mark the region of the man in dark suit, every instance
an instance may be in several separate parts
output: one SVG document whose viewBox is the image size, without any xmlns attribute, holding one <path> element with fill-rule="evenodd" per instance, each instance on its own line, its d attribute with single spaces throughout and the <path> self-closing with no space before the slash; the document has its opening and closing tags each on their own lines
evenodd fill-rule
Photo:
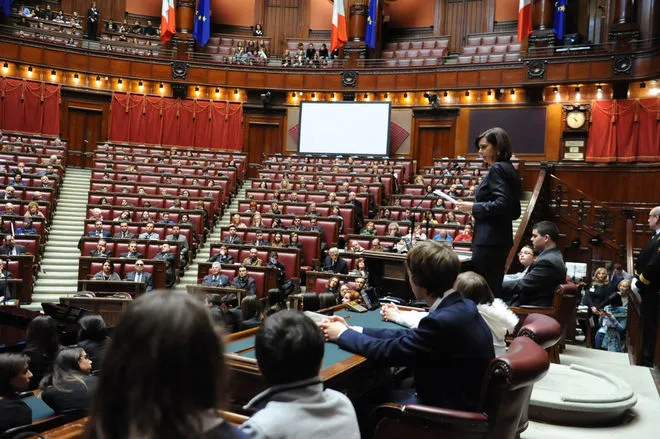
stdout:
<svg viewBox="0 0 660 439">
<path fill-rule="evenodd" d="M 112 251 L 106 248 L 107 244 L 105 240 L 101 239 L 102 240 L 99 240 L 97 244 L 97 248 L 92 250 L 90 253 L 91 258 L 92 257 L 100 257 L 105 259 L 111 257 L 112 257 Z"/>
<path fill-rule="evenodd" d="M 176 256 L 170 250 L 170 245 L 167 243 L 163 243 L 161 246 L 161 251 L 155 254 L 153 258 L 154 259 L 164 260 L 166 263 L 166 283 L 168 287 L 173 286 L 175 281 L 175 274 Z"/>
<path fill-rule="evenodd" d="M 320 236 L 321 246 L 321 250 L 324 251 L 327 245 L 326 239 L 325 232 L 324 228 L 322 226 L 318 225 L 318 219 L 315 217 L 310 217 L 309 222 L 310 220 L 310 224 L 309 231 L 312 231 L 319 232 Z"/>
<path fill-rule="evenodd" d="M 641 312 L 644 324 L 642 330 L 642 349 L 644 366 L 653 367 L 655 354 L 656 336 L 658 321 L 658 310 L 660 303 L 660 206 L 656 206 L 650 211 L 648 221 L 649 226 L 654 233 L 653 237 L 647 242 L 638 255 L 635 268 L 635 277 L 632 282 L 631 289 L 642 297 Z"/>
<path fill-rule="evenodd" d="M 238 275 L 233 280 L 231 286 L 235 288 L 243 289 L 246 291 L 246 295 L 256 295 L 256 280 L 253 278 L 248 276 L 248 272 L 247 267 L 241 266 L 238 271 Z"/>
<path fill-rule="evenodd" d="M 328 255 L 325 259 L 323 265 L 323 271 L 336 273 L 343 274 L 348 274 L 348 267 L 346 261 L 339 256 L 339 250 L 335 247 L 328 250 Z"/>
<path fill-rule="evenodd" d="M 202 284 L 207 286 L 218 287 L 229 286 L 230 282 L 229 277 L 221 273 L 221 264 L 218 262 L 214 262 L 212 265 L 208 275 L 203 278 Z"/>
<path fill-rule="evenodd" d="M 530 305 L 535 306 L 552 306 L 555 288 L 566 281 L 566 267 L 561 253 L 556 244 L 559 233 L 557 226 L 549 221 L 541 221 L 533 226 L 531 241 L 534 249 L 539 255 L 527 269 L 525 275 L 516 280 L 505 282 L 502 287 L 502 296 L 510 306 Z"/>
<path fill-rule="evenodd" d="M 264 238 L 263 233 L 261 230 L 257 230 L 255 238 L 256 239 L 252 241 L 252 245 L 257 246 L 268 246 L 270 245 L 269 241 Z"/>
<path fill-rule="evenodd" d="M 309 230 L 302 224 L 302 219 L 299 217 L 295 217 L 293 223 L 288 229 L 288 230 L 297 231 L 305 231 Z"/>
<path fill-rule="evenodd" d="M 134 233 L 128 231 L 128 222 L 121 222 L 120 225 L 120 231 L 114 235 L 114 238 L 121 239 L 132 239 L 136 238 Z"/>
<path fill-rule="evenodd" d="M 8 234 L 5 239 L 4 245 L 0 246 L 0 254 L 13 256 L 20 255 L 27 253 L 26 247 L 22 245 L 16 245 L 14 236 Z"/>
<path fill-rule="evenodd" d="M 0 259 L 0 303 L 2 303 L 6 300 L 14 298 L 13 290 L 13 286 L 6 281 L 14 278 L 6 265 L 6 261 L 4 259 Z"/>
<path fill-rule="evenodd" d="M 236 231 L 236 227 L 232 224 L 229 228 L 229 235 L 225 237 L 222 241 L 223 243 L 230 244 L 240 244 L 242 243 L 242 239 L 237 235 Z"/>
<path fill-rule="evenodd" d="M 135 241 L 130 241 L 128 245 L 128 252 L 124 252 L 120 253 L 120 257 L 122 258 L 139 259 L 143 259 L 144 255 L 140 252 L 137 249 L 137 242 Z"/>
<path fill-rule="evenodd" d="M 209 258 L 207 262 L 218 262 L 222 264 L 233 264 L 234 260 L 232 256 L 228 253 L 228 248 L 223 244 L 220 248 L 219 252 Z"/>
<path fill-rule="evenodd" d="M 165 240 L 177 244 L 180 251 L 181 264 L 185 264 L 187 262 L 188 258 L 189 245 L 186 237 L 180 233 L 180 226 L 176 225 L 172 225 L 172 234 L 166 235 Z"/>
<path fill-rule="evenodd" d="M 388 400 L 406 404 L 419 403 L 451 409 L 473 411 L 478 408 L 482 379 L 494 354 L 492 333 L 480 315 L 474 302 L 464 298 L 452 288 L 459 272 L 459 260 L 455 253 L 441 243 L 429 240 L 419 242 L 407 255 L 405 264 L 409 275 L 409 283 L 417 300 L 424 301 L 430 308 L 429 315 L 421 320 L 417 329 L 382 329 L 350 327 L 342 317 L 333 316 L 324 321 L 320 325 L 327 339 L 336 343 L 342 348 L 387 366 L 411 366 L 416 388 L 388 396 Z"/>
<path fill-rule="evenodd" d="M 356 217 L 355 221 L 356 223 L 356 227 L 359 231 L 364 226 L 363 207 L 362 202 L 356 198 L 356 192 L 349 192 L 348 197 L 346 204 L 349 204 L 355 206 L 355 213 Z"/>
<path fill-rule="evenodd" d="M 141 258 L 135 261 L 135 270 L 131 271 L 126 274 L 126 281 L 131 282 L 140 282 L 145 284 L 147 292 L 152 291 L 153 287 L 153 276 L 149 273 L 144 271 L 144 262 Z"/>
<path fill-rule="evenodd" d="M 91 237 L 104 238 L 111 238 L 111 233 L 103 229 L 103 224 L 101 220 L 95 222 L 95 226 L 94 230 L 89 231 L 87 235 L 87 236 Z"/>
</svg>

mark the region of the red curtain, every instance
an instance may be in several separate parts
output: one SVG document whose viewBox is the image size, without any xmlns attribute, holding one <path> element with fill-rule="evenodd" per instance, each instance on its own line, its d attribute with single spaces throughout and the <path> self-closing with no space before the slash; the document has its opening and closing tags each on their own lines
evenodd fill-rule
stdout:
<svg viewBox="0 0 660 439">
<path fill-rule="evenodd" d="M 46 84 L 42 82 L 4 78 L 0 78 L 0 128 L 10 131 L 19 131 L 27 133 L 34 133 L 54 135 L 60 135 L 60 86 Z"/>
<path fill-rule="evenodd" d="M 602 162 L 660 161 L 660 97 L 638 100 L 596 101 L 592 103 L 592 122 L 590 130 L 586 157 L 587 161 Z"/>
<path fill-rule="evenodd" d="M 110 139 L 114 141 L 185 146 L 197 146 L 210 148 L 242 150 L 242 104 L 204 100 L 178 99 L 115 93 L 112 98 L 110 129 Z"/>
</svg>

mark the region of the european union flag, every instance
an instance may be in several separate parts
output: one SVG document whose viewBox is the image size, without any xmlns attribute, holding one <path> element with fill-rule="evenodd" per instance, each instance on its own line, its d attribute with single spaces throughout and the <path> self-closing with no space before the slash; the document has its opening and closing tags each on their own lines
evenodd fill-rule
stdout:
<svg viewBox="0 0 660 439">
<path fill-rule="evenodd" d="M 563 39 L 565 23 L 565 17 L 566 7 L 569 0 L 555 0 L 555 11 L 554 16 L 553 31 L 556 35 L 559 40 Z"/>
<path fill-rule="evenodd" d="M 14 1 L 15 0 L 0 0 L 0 4 L 2 5 L 3 12 L 5 16 L 10 16 L 11 14 L 11 6 Z"/>
<path fill-rule="evenodd" d="M 195 17 L 193 36 L 196 41 L 202 46 L 206 45 L 210 37 L 210 0 L 199 0 Z"/>
<path fill-rule="evenodd" d="M 373 49 L 375 49 L 376 45 L 377 24 L 378 6 L 378 0 L 370 0 L 369 9 L 369 14 L 367 20 L 367 24 L 365 40 L 366 44 Z"/>
</svg>

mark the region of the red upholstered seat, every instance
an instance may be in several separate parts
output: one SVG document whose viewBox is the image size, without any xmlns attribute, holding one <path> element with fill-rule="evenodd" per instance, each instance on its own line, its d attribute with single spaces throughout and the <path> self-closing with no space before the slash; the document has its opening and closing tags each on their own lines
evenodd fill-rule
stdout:
<svg viewBox="0 0 660 439">
<path fill-rule="evenodd" d="M 481 44 L 481 37 L 478 37 L 472 36 L 467 38 L 467 44 L 470 46 L 477 46 Z"/>
<path fill-rule="evenodd" d="M 317 277 L 315 280 L 314 287 L 312 292 L 319 294 L 324 291 L 327 287 L 330 278 L 324 278 Z"/>
<path fill-rule="evenodd" d="M 423 41 L 422 48 L 427 49 L 431 49 L 435 48 L 436 44 L 436 41 L 434 40 L 425 40 L 427 41 Z"/>
<path fill-rule="evenodd" d="M 257 297 L 262 298 L 266 296 L 266 288 L 265 283 L 266 277 L 264 272 L 260 272 L 252 271 L 248 267 L 248 276 L 254 278 L 256 282 Z"/>
<path fill-rule="evenodd" d="M 513 41 L 513 35 L 506 35 L 504 36 L 497 36 L 496 43 L 497 44 L 507 44 Z"/>
<path fill-rule="evenodd" d="M 421 49 L 423 46 L 423 42 L 421 41 L 412 41 L 410 47 L 413 49 Z"/>
<path fill-rule="evenodd" d="M 492 54 L 488 56 L 488 62 L 503 62 L 504 60 L 504 54 Z"/>
<path fill-rule="evenodd" d="M 497 37 L 495 36 L 483 36 L 481 42 L 482 45 L 492 45 L 496 43 Z"/>
<path fill-rule="evenodd" d="M 482 46 L 477 46 L 477 54 L 490 54 L 492 51 L 492 45 L 480 45 Z"/>
<path fill-rule="evenodd" d="M 464 46 L 462 50 L 462 53 L 466 55 L 472 55 L 477 53 L 477 46 Z"/>
</svg>

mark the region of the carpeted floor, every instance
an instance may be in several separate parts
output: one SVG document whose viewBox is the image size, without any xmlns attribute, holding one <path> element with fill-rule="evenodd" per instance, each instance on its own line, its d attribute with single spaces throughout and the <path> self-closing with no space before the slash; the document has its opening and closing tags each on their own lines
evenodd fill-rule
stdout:
<svg viewBox="0 0 660 439">
<path fill-rule="evenodd" d="M 529 427 L 522 435 L 522 439 L 564 439 L 568 438 L 589 439 L 648 439 L 660 437 L 660 395 L 651 369 L 637 366 L 629 366 L 628 354 L 599 351 L 578 346 L 568 345 L 565 351 L 561 356 L 561 363 L 567 365 L 576 364 L 601 370 L 619 377 L 628 383 L 637 394 L 638 401 L 625 422 L 617 426 L 590 428 L 569 427 L 547 424 L 531 421 Z"/>
</svg>

